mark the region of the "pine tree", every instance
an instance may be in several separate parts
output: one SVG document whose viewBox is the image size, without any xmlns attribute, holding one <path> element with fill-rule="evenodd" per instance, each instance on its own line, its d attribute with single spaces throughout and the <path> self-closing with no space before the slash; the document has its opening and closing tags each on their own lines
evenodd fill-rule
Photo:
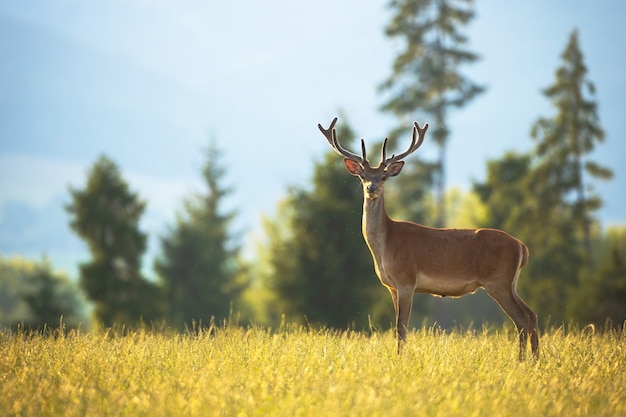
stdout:
<svg viewBox="0 0 626 417">
<path fill-rule="evenodd" d="M 262 278 L 264 283 L 274 294 L 275 301 L 271 308 L 292 321 L 326 325 L 335 328 L 345 328 L 353 324 L 361 328 L 368 326 L 369 316 L 376 323 L 391 323 L 393 309 L 387 293 L 376 277 L 370 255 L 361 233 L 361 210 L 363 199 L 360 183 L 347 173 L 343 161 L 330 150 L 315 167 L 311 187 L 291 187 L 286 198 L 281 204 L 275 218 L 264 221 L 268 241 L 260 256 L 264 264 Z M 345 122 L 337 133 L 344 145 L 349 146 L 354 136 Z"/>
<path fill-rule="evenodd" d="M 528 196 L 528 176 L 532 166 L 532 155 L 506 152 L 500 160 L 492 160 L 487 162 L 487 177 L 484 183 L 474 182 L 473 189 L 483 203 L 487 212 L 485 217 L 487 222 L 479 226 L 496 228 L 527 235 L 533 232 L 527 230 L 528 218 L 533 205 L 532 196 Z"/>
<path fill-rule="evenodd" d="M 387 37 L 404 39 L 404 50 L 395 58 L 392 74 L 381 86 L 381 90 L 388 92 L 390 97 L 381 109 L 397 115 L 402 125 L 389 136 L 394 138 L 408 126 L 413 119 L 423 119 L 425 115 L 432 117 L 429 134 L 438 148 L 438 161 L 413 170 L 417 173 L 424 173 L 424 182 L 433 182 L 436 190 L 437 210 L 436 226 L 445 226 L 445 160 L 446 146 L 449 135 L 448 124 L 448 109 L 455 107 L 462 107 L 485 89 L 474 83 L 459 72 L 459 66 L 474 62 L 479 58 L 476 54 L 466 49 L 467 39 L 460 31 L 461 27 L 468 24 L 474 17 L 471 0 L 393 0 L 388 4 L 395 14 L 386 29 Z"/>
<path fill-rule="evenodd" d="M 626 324 L 626 229 L 609 229 L 604 239 L 609 249 L 595 270 L 584 280 L 579 284 L 580 289 L 576 292 L 573 302 L 575 318 L 582 324 L 592 323 L 601 327 L 606 325 L 621 330 Z"/>
<path fill-rule="evenodd" d="M 438 164 L 430 162 L 424 161 L 418 158 L 414 158 L 406 161 L 402 174 L 394 179 L 394 185 L 384 192 L 388 193 L 389 212 L 392 217 L 402 219 L 409 219 L 414 222 L 428 225 L 439 224 L 442 218 L 439 214 L 437 202 L 433 195 L 432 190 L 435 184 L 438 170 Z"/>
<path fill-rule="evenodd" d="M 32 278 L 36 287 L 35 291 L 30 291 L 23 294 L 23 298 L 29 308 L 31 316 L 29 323 L 30 327 L 41 329 L 45 326 L 49 328 L 54 328 L 59 326 L 62 317 L 71 317 L 76 315 L 75 308 L 76 304 L 74 300 L 67 299 L 61 292 L 62 283 L 60 279 L 53 274 L 48 263 L 46 261 L 38 267 L 36 273 Z"/>
<path fill-rule="evenodd" d="M 557 323 L 567 321 L 571 316 L 569 305 L 575 286 L 578 272 L 582 266 L 581 255 L 575 244 L 575 233 L 572 229 L 571 218 L 556 208 L 545 204 L 545 198 L 555 200 L 558 196 L 550 195 L 536 187 L 536 168 L 531 155 L 511 153 L 506 153 L 501 159 L 489 161 L 487 167 L 487 176 L 484 183 L 474 183 L 474 190 L 480 198 L 486 210 L 485 223 L 481 227 L 491 227 L 503 229 L 520 239 L 526 244 L 530 252 L 530 261 L 524 269 L 518 282 L 518 289 L 523 298 L 527 299 L 531 307 L 539 316 Z"/>
<path fill-rule="evenodd" d="M 145 203 L 139 199 L 138 195 L 130 191 L 127 183 L 122 177 L 116 164 L 105 156 L 100 156 L 89 171 L 86 187 L 82 189 L 70 188 L 72 202 L 65 208 L 71 216 L 70 227 L 87 243 L 91 256 L 91 261 L 80 264 L 80 284 L 88 299 L 95 304 L 95 317 L 102 325 L 109 326 L 116 324 L 130 326 L 159 319 L 161 307 L 161 293 L 157 286 L 143 277 L 141 273 L 141 258 L 146 248 L 146 234 L 139 230 L 139 221 L 145 209 Z"/>
<path fill-rule="evenodd" d="M 489 162 L 487 179 L 484 184 L 475 184 L 475 189 L 487 207 L 490 227 L 502 227 L 524 241 L 530 249 L 530 261 L 519 282 L 522 293 L 528 294 L 528 299 L 539 315 L 558 323 L 582 317 L 576 310 L 576 300 L 586 296 L 580 293 L 593 274 L 591 225 L 594 221 L 592 214 L 601 204 L 600 196 L 594 195 L 584 176 L 606 179 L 611 177 L 611 171 L 588 159 L 587 155 L 604 136 L 598 120 L 596 103 L 590 97 L 594 92 L 593 84 L 586 78 L 586 70 L 578 44 L 577 32 L 573 31 L 562 57 L 563 63 L 557 70 L 556 82 L 542 92 L 556 106 L 557 114 L 551 118 L 539 118 L 530 131 L 537 144 L 530 156 L 505 155 L 503 160 Z"/>
<path fill-rule="evenodd" d="M 81 314 L 83 308 L 77 287 L 65 276 L 52 270 L 50 262 L 44 258 L 40 263 L 16 257 L 7 259 L 0 256 L 0 327 L 23 325 L 27 328 L 33 329 L 56 328 L 60 326 L 62 317 L 64 326 L 72 328 L 77 327 L 82 323 L 87 324 Z"/>
<path fill-rule="evenodd" d="M 226 170 L 220 165 L 221 154 L 213 142 L 207 151 L 207 160 L 202 173 L 207 189 L 205 194 L 197 195 L 185 202 L 183 214 L 178 216 L 175 227 L 171 228 L 166 236 L 161 238 L 162 254 L 155 262 L 155 268 L 165 287 L 169 312 L 168 317 L 170 324 L 182 329 L 195 323 L 208 325 L 212 318 L 219 320 L 228 318 L 232 308 L 239 308 L 236 304 L 246 285 L 239 274 L 238 257 L 239 247 L 235 245 L 229 229 L 235 216 L 235 212 L 224 212 L 222 208 L 224 200 L 231 191 L 221 185 Z"/>
<path fill-rule="evenodd" d="M 596 144 L 604 140 L 604 132 L 599 122 L 596 103 L 593 99 L 595 92 L 594 84 L 587 78 L 587 71 L 578 42 L 578 32 L 574 30 L 562 55 L 562 65 L 557 69 L 555 83 L 543 90 L 543 94 L 552 102 L 556 109 L 556 114 L 550 118 L 541 117 L 534 124 L 530 135 L 537 141 L 536 153 L 540 162 L 536 170 L 536 187 L 544 193 L 543 204 L 552 207 L 560 204 L 562 209 L 570 212 L 577 231 L 582 235 L 587 263 L 592 266 L 591 228 L 593 221 L 592 213 L 601 206 L 600 197 L 594 194 L 588 178 L 611 179 L 612 171 L 588 159 L 587 155 L 592 152 Z"/>
</svg>

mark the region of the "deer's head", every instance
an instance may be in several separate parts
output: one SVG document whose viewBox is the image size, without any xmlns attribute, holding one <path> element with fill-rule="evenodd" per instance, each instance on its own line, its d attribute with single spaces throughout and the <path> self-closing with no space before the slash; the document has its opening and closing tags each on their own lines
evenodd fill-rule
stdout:
<svg viewBox="0 0 626 417">
<path fill-rule="evenodd" d="M 330 145 L 336 152 L 344 157 L 344 162 L 349 173 L 359 177 L 362 183 L 364 195 L 366 199 L 375 199 L 380 198 L 383 194 L 383 185 L 386 179 L 398 175 L 401 171 L 404 164 L 402 160 L 420 147 L 423 142 L 428 126 L 427 122 L 422 128 L 414 121 L 411 145 L 405 152 L 387 158 L 386 153 L 387 138 L 383 141 L 381 161 L 377 167 L 371 167 L 367 159 L 365 143 L 361 138 L 362 156 L 349 152 L 340 145 L 337 139 L 334 127 L 337 121 L 336 116 L 332 121 L 328 129 L 324 129 L 319 123 L 318 127 L 327 140 Z"/>
</svg>

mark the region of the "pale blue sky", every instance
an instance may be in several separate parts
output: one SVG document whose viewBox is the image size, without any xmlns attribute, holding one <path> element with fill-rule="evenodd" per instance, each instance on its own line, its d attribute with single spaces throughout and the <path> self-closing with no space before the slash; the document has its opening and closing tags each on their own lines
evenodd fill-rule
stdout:
<svg viewBox="0 0 626 417">
<path fill-rule="evenodd" d="M 261 214 L 271 214 L 289 184 L 306 184 L 314 162 L 328 149 L 315 124 L 327 124 L 342 108 L 358 135 L 377 141 L 395 124 L 393 118 L 378 111 L 383 100 L 376 88 L 388 75 L 399 45 L 384 37 L 383 28 L 390 17 L 385 1 L 338 1 L 297 2 L 282 0 L 227 2 L 197 1 L 101 0 L 16 1 L 4 0 L 0 6 L 0 255 L 21 254 L 35 259 L 46 253 L 55 265 L 75 275 L 75 261 L 86 258 L 84 244 L 70 233 L 63 204 L 68 202 L 68 185 L 82 187 L 88 168 L 102 152 L 118 162 L 128 183 L 150 204 L 142 226 L 151 235 L 150 255 L 159 252 L 156 237 L 172 222 L 183 198 L 201 188 L 202 151 L 213 136 L 224 151 L 228 182 L 235 190 L 228 204 L 240 211 L 237 228 L 258 235 Z M 574 0 L 510 2 L 476 1 L 476 17 L 467 30 L 471 49 L 482 55 L 482 60 L 464 71 L 489 91 L 450 118 L 451 136 L 448 151 L 449 183 L 468 189 L 472 179 L 483 179 L 486 159 L 500 157 L 505 150 L 528 150 L 532 145 L 528 132 L 533 121 L 554 111 L 539 90 L 551 84 L 570 32 L 577 26 L 590 79 L 596 83 L 601 122 L 608 136 L 593 158 L 616 171 L 613 182 L 597 185 L 606 204 L 600 213 L 604 224 L 626 223 L 625 112 L 626 3 L 618 0 L 592 1 Z M 433 149 L 427 142 L 420 151 L 426 157 L 433 156 Z"/>
</svg>

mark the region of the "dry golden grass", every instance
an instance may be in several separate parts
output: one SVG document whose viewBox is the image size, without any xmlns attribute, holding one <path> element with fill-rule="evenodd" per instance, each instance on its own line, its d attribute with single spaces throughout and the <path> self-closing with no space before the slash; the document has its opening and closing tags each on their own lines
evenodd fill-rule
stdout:
<svg viewBox="0 0 626 417">
<path fill-rule="evenodd" d="M 517 362 L 516 334 L 508 330 L 473 333 L 444 333 L 428 329 L 411 333 L 402 355 L 396 355 L 394 335 L 390 332 L 368 334 L 348 332 L 314 331 L 295 327 L 273 331 L 257 328 L 226 327 L 199 334 L 180 335 L 140 331 L 117 337 L 110 332 L 72 333 L 50 337 L 0 333 L 0 415 L 27 416 L 241 416 L 269 415 L 284 416 L 409 416 L 626 416 L 626 353 L 624 332 L 593 333 L 590 329 L 571 331 L 554 330 L 542 335 L 542 357 L 537 361 Z"/>
</svg>

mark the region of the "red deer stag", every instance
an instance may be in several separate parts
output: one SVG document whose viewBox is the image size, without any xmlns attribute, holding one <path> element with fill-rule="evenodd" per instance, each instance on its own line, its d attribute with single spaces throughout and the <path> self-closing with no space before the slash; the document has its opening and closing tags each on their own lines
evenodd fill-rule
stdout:
<svg viewBox="0 0 626 417">
<path fill-rule="evenodd" d="M 399 352 L 406 339 L 414 292 L 445 296 L 458 297 L 475 292 L 480 286 L 495 300 L 514 323 L 519 333 L 519 359 L 523 360 L 529 337 L 533 355 L 538 358 L 539 351 L 538 330 L 538 317 L 516 293 L 516 283 L 522 267 L 527 263 L 529 255 L 528 249 L 522 242 L 503 231 L 494 229 L 461 229 L 433 228 L 406 221 L 397 221 L 388 217 L 384 204 L 383 185 L 386 180 L 399 174 L 404 164 L 403 159 L 418 149 L 424 140 L 428 124 L 421 127 L 415 122 L 413 128 L 411 144 L 405 152 L 387 158 L 386 153 L 387 138 L 382 144 L 382 160 L 377 168 L 371 167 L 366 156 L 365 142 L 361 140 L 362 156 L 349 152 L 339 144 L 334 127 L 337 121 L 335 117 L 327 130 L 317 125 L 332 148 L 343 157 L 348 172 L 361 179 L 364 195 L 362 232 L 373 258 L 375 270 L 382 284 L 390 291 L 396 313 L 396 328 Z"/>
</svg>

